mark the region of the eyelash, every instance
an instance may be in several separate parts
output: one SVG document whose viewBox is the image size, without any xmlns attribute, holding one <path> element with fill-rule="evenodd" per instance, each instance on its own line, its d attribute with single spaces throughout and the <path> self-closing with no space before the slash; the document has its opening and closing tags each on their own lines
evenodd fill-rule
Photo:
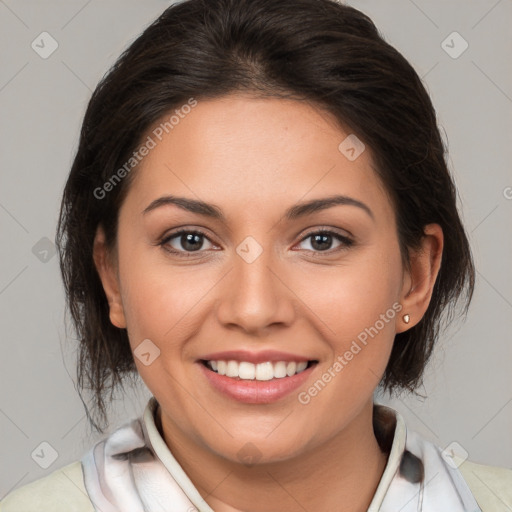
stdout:
<svg viewBox="0 0 512 512">
<path fill-rule="evenodd" d="M 334 249 L 330 249 L 323 251 L 308 251 L 313 253 L 314 257 L 320 257 L 326 254 L 330 255 L 337 252 L 347 249 L 354 245 L 354 240 L 348 237 L 331 230 L 325 229 L 321 229 L 319 230 L 310 232 L 301 239 L 299 243 L 301 243 L 314 235 L 330 235 L 342 243 L 342 245 Z M 160 241 L 158 245 L 168 252 L 179 257 L 185 257 L 183 258 L 193 257 L 195 252 L 204 252 L 202 251 L 195 251 L 191 252 L 183 251 L 178 251 L 174 249 L 170 249 L 167 245 L 171 240 L 185 234 L 192 234 L 201 236 L 205 238 L 213 244 L 205 232 L 198 229 L 191 230 L 189 229 L 182 229 L 167 236 Z"/>
</svg>

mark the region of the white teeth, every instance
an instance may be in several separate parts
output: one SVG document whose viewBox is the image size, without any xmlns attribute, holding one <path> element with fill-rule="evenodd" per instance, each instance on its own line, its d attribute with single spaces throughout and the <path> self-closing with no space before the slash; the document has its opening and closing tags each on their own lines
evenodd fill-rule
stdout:
<svg viewBox="0 0 512 512">
<path fill-rule="evenodd" d="M 216 361 L 207 361 L 208 366 L 219 374 L 234 378 L 238 377 L 243 380 L 252 380 L 265 381 L 278 378 L 290 377 L 305 370 L 308 364 L 307 362 L 289 362 L 281 361 L 273 363 L 271 362 L 266 362 L 255 364 L 244 361 L 240 362 L 233 360 L 226 361 L 222 360 Z"/>
<path fill-rule="evenodd" d="M 238 376 L 242 379 L 252 380 L 255 378 L 256 370 L 255 365 L 247 362 L 242 362 L 239 364 L 238 371 Z M 237 363 L 233 361 L 235 364 Z"/>
<path fill-rule="evenodd" d="M 297 364 L 294 362 L 290 362 L 287 364 L 286 371 L 288 376 L 291 376 L 295 374 L 297 368 Z"/>
<path fill-rule="evenodd" d="M 281 361 L 274 364 L 274 377 L 277 378 L 283 378 L 287 376 L 286 369 L 286 363 L 282 361 Z"/>
<path fill-rule="evenodd" d="M 218 361 L 217 364 L 217 372 L 221 375 L 226 375 L 226 369 L 227 365 L 225 361 Z"/>
<path fill-rule="evenodd" d="M 306 369 L 308 363 L 306 362 L 300 362 L 298 363 L 297 364 L 297 370 L 296 368 L 297 373 L 299 373 Z"/>
<path fill-rule="evenodd" d="M 238 363 L 235 361 L 228 361 L 227 364 L 226 372 L 226 376 L 231 377 L 237 377 L 239 372 L 238 371 Z"/>
<path fill-rule="evenodd" d="M 256 380 L 269 380 L 273 379 L 274 375 L 274 373 L 273 366 L 271 362 L 263 362 L 265 363 L 260 363 L 256 365 L 256 374 L 255 376 Z"/>
</svg>

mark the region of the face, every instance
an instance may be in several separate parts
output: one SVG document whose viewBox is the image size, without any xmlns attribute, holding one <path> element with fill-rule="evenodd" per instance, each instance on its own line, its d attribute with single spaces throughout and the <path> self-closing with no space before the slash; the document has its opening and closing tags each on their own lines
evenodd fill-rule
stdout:
<svg viewBox="0 0 512 512">
<path fill-rule="evenodd" d="M 361 412 L 371 406 L 373 393 L 385 369 L 396 332 L 405 329 L 401 321 L 411 279 L 402 266 L 393 207 L 373 167 L 369 147 L 354 160 L 349 139 L 338 149 L 350 133 L 340 128 L 328 114 L 306 103 L 280 99 L 257 99 L 241 94 L 200 102 L 166 133 L 156 125 L 147 133 L 156 144 L 141 162 L 119 213 L 116 263 L 101 275 L 110 302 L 112 323 L 127 329 L 139 374 L 158 401 L 167 427 L 207 451 L 238 462 L 250 445 L 262 462 L 288 459 L 313 449 L 349 428 Z"/>
</svg>

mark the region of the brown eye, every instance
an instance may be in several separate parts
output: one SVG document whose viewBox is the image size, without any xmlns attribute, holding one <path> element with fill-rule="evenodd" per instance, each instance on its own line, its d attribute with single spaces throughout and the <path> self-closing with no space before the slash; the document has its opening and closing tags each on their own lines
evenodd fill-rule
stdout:
<svg viewBox="0 0 512 512">
<path fill-rule="evenodd" d="M 349 238 L 333 231 L 327 231 L 326 230 L 314 232 L 309 234 L 301 240 L 301 243 L 310 239 L 310 248 L 306 247 L 306 250 L 317 252 L 335 252 L 350 247 L 354 242 Z M 333 250 L 332 248 L 333 244 L 337 242 L 338 243 Z"/>
<path fill-rule="evenodd" d="M 201 250 L 204 246 L 206 240 L 213 248 L 213 245 L 204 232 L 196 230 L 181 230 L 166 237 L 161 241 L 160 245 L 170 252 L 181 255 L 186 255 L 187 253 L 202 252 Z"/>
</svg>

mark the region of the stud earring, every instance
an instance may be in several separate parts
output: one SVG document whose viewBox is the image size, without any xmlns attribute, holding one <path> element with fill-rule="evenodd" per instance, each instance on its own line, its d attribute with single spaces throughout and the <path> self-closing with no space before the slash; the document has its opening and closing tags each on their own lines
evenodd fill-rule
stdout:
<svg viewBox="0 0 512 512">
<path fill-rule="evenodd" d="M 405 314 L 404 316 L 403 314 L 403 319 L 404 323 L 408 324 L 410 321 L 410 316 L 409 314 Z"/>
</svg>

